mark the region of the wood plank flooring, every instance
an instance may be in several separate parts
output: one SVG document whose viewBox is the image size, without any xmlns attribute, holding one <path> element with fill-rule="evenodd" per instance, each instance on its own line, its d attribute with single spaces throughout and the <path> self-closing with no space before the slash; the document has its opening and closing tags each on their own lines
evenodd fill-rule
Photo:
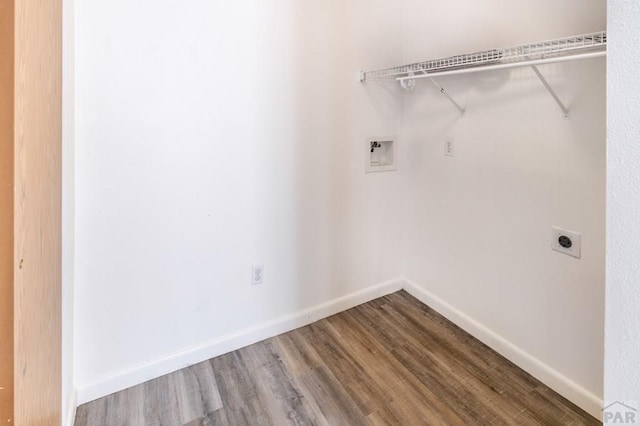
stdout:
<svg viewBox="0 0 640 426">
<path fill-rule="evenodd" d="M 148 382 L 79 407 L 75 426 L 116 425 L 167 425 L 171 426 L 250 425 L 466 425 L 476 424 L 581 425 L 600 424 L 595 419 L 405 292 L 400 291 L 307 326 Z"/>
</svg>

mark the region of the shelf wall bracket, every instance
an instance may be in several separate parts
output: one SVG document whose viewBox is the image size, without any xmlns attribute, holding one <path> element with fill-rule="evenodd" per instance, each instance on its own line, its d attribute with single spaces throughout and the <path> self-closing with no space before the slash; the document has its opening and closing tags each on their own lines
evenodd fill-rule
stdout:
<svg viewBox="0 0 640 426">
<path fill-rule="evenodd" d="M 565 118 L 569 118 L 569 110 L 564 104 L 548 82 L 539 70 L 536 65 L 531 65 L 531 67 L 534 72 L 558 105 L 561 109 L 563 113 Z"/>
<path fill-rule="evenodd" d="M 452 98 L 444 88 L 434 79 L 429 77 L 429 79 L 449 101 L 457 108 L 461 115 L 464 115 L 465 111 L 465 108 L 464 108 Z"/>
</svg>

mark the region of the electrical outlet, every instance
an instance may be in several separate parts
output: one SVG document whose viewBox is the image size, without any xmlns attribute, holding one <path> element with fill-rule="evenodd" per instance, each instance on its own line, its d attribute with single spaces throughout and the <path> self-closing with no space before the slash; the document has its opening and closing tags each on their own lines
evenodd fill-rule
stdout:
<svg viewBox="0 0 640 426">
<path fill-rule="evenodd" d="M 551 240 L 551 248 L 554 250 L 577 258 L 581 258 L 581 234 L 576 232 L 567 230 L 555 226 L 552 227 Z"/>
<path fill-rule="evenodd" d="M 445 138 L 444 150 L 445 156 L 455 157 L 455 144 L 453 139 L 451 138 L 447 138 L 446 140 Z"/>
<path fill-rule="evenodd" d="M 252 266 L 252 277 L 251 281 L 252 285 L 258 285 L 263 283 L 264 277 L 264 269 L 263 265 L 256 265 Z"/>
</svg>

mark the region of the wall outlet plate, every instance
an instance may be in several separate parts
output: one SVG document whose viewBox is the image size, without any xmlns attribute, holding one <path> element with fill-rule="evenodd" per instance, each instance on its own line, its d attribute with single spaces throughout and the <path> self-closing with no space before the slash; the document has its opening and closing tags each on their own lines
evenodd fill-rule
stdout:
<svg viewBox="0 0 640 426">
<path fill-rule="evenodd" d="M 454 157 L 455 155 L 455 142 L 453 138 L 446 138 L 444 144 L 444 152 L 445 156 Z"/>
<path fill-rule="evenodd" d="M 263 283 L 264 279 L 264 266 L 262 265 L 253 265 L 252 268 L 252 276 L 251 281 L 252 285 L 258 285 Z"/>
<path fill-rule="evenodd" d="M 553 226 L 551 236 L 551 248 L 556 251 L 560 252 L 579 259 L 581 256 L 581 234 L 577 232 L 563 229 L 559 227 Z"/>
</svg>

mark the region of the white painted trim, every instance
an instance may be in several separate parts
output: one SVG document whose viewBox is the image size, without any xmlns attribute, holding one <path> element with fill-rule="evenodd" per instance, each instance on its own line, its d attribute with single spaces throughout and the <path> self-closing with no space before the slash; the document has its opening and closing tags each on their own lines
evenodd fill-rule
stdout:
<svg viewBox="0 0 640 426">
<path fill-rule="evenodd" d="M 89 383 L 77 385 L 77 406 L 144 382 L 252 344 L 315 322 L 319 320 L 391 293 L 401 290 L 404 285 L 404 280 L 396 279 L 379 284 L 316 306 L 232 333 L 186 349 L 182 351 L 170 354 L 145 363 L 139 364 Z"/>
<path fill-rule="evenodd" d="M 405 290 L 412 295 L 499 353 L 542 382 L 598 419 L 602 420 L 602 412 L 603 400 L 561 374 L 546 364 L 525 351 L 432 293 L 409 280 L 405 280 Z"/>
<path fill-rule="evenodd" d="M 66 421 L 63 424 L 67 426 L 74 426 L 76 414 L 78 403 L 78 394 L 76 389 L 74 388 L 71 393 L 66 411 L 67 415 Z"/>
</svg>

